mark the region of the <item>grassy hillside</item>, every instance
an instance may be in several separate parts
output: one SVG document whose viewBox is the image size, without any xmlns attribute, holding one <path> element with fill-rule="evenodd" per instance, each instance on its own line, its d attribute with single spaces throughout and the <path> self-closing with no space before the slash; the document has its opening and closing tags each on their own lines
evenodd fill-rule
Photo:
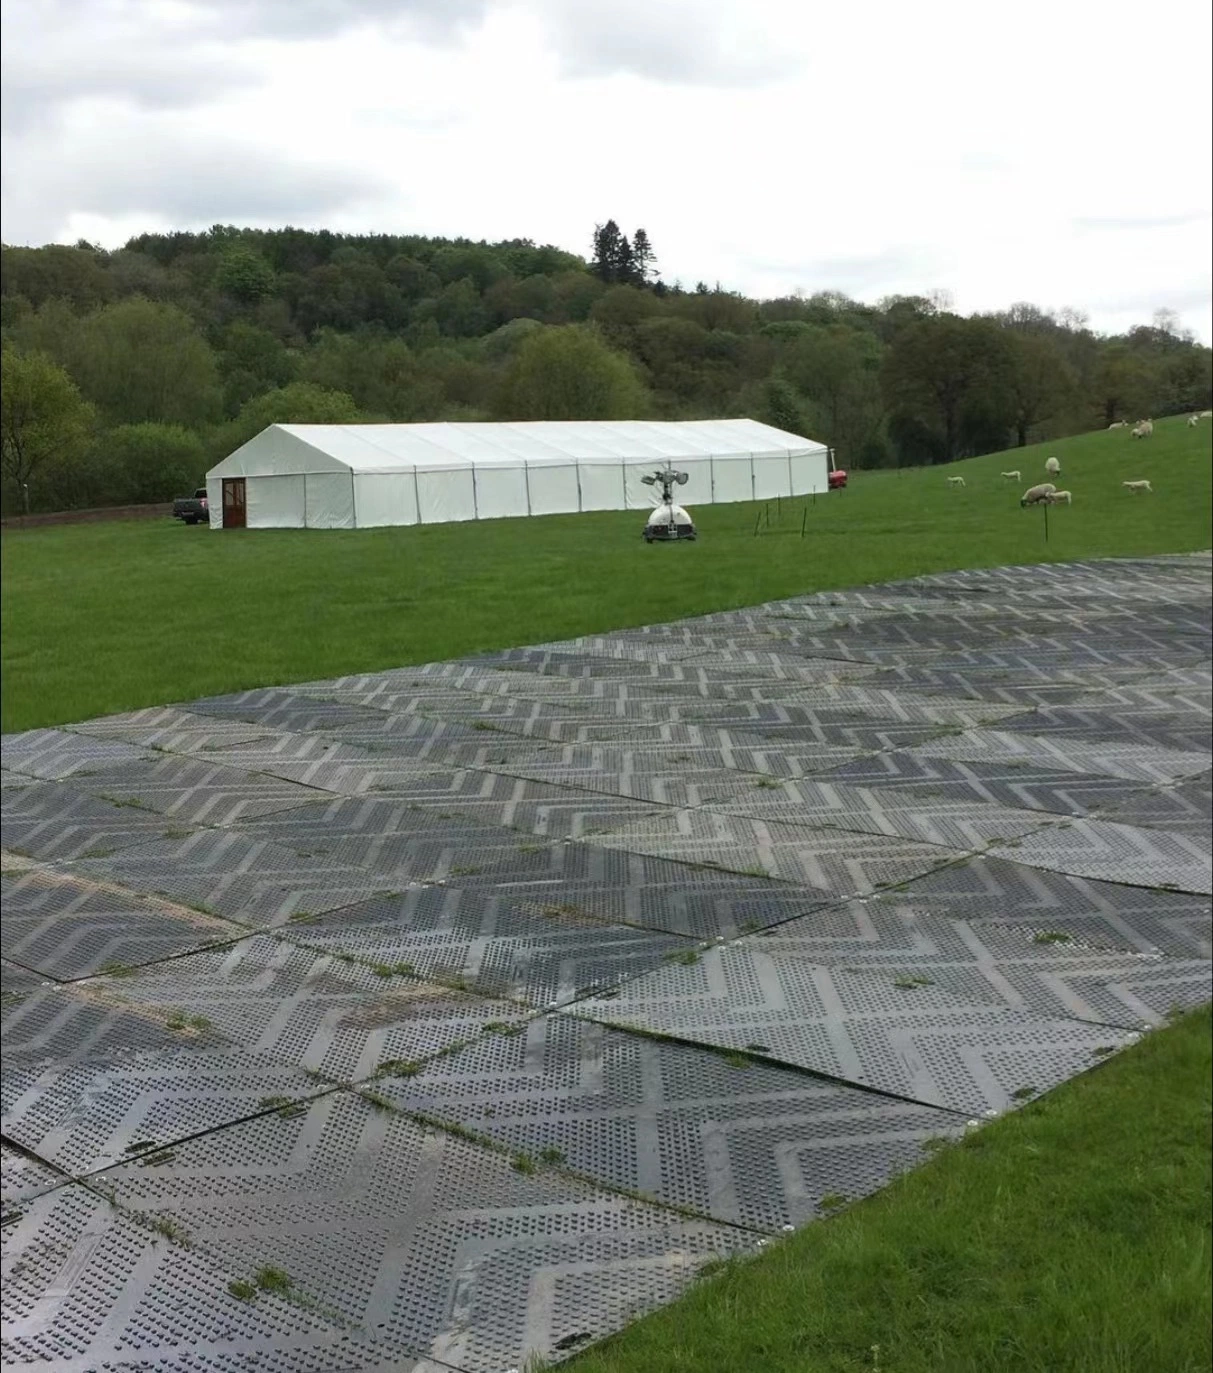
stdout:
<svg viewBox="0 0 1213 1373">
<path fill-rule="evenodd" d="M 694 545 L 645 547 L 639 536 L 644 516 L 626 512 L 371 531 L 209 531 L 164 521 L 6 531 L 3 537 L 3 730 L 13 731 L 209 693 L 440 659 L 463 653 L 645 623 L 817 590 L 962 567 L 1199 549 L 1210 546 L 1210 464 L 1213 424 L 1160 423 L 1152 440 L 1137 442 L 1124 431 L 1090 434 L 938 468 L 857 473 L 849 490 L 809 502 L 806 539 L 800 539 L 801 505 L 770 506 L 771 526 L 754 537 L 755 506 L 697 506 L 690 487 L 684 496 L 703 534 Z M 1046 544 L 1043 511 L 1019 509 L 1022 487 L 1043 477 L 1048 454 L 1058 455 L 1075 505 L 1051 510 Z M 1150 477 L 1155 494 L 1135 498 L 1119 482 Z M 1011 467 L 1023 471 L 1022 485 L 998 476 Z M 965 489 L 950 489 L 946 477 L 961 473 Z"/>
</svg>

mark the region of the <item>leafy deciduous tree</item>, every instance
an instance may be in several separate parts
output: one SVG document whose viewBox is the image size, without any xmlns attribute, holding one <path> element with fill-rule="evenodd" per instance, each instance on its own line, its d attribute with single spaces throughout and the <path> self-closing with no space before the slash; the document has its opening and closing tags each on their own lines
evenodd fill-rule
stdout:
<svg viewBox="0 0 1213 1373">
<path fill-rule="evenodd" d="M 70 377 L 45 354 L 24 353 L 5 345 L 0 354 L 0 466 L 19 500 L 28 508 L 30 483 L 53 467 L 69 467 L 79 462 L 88 450 L 94 421 L 92 408 L 84 401 Z"/>
<path fill-rule="evenodd" d="M 351 396 L 306 382 L 294 382 L 287 386 L 256 396 L 244 405 L 235 419 L 219 427 L 212 435 L 209 447 L 216 458 L 225 456 L 272 424 L 305 423 L 339 424 L 354 422 L 364 418 Z"/>
<path fill-rule="evenodd" d="M 550 328 L 525 340 L 508 366 L 495 407 L 500 418 L 539 420 L 610 419 L 639 418 L 648 404 L 645 390 L 629 360 L 609 347 L 595 329 L 575 325 Z"/>
<path fill-rule="evenodd" d="M 224 293 L 243 303 L 251 303 L 261 300 L 274 291 L 275 275 L 273 269 L 261 254 L 244 245 L 238 245 L 226 251 L 221 260 L 215 278 L 216 287 Z"/>
<path fill-rule="evenodd" d="M 1018 446 L 1025 447 L 1032 429 L 1053 417 L 1074 391 L 1075 379 L 1071 369 L 1049 337 L 1033 332 L 1021 332 L 1008 335 L 1009 365 L 1007 372 L 1007 387 Z"/>
<path fill-rule="evenodd" d="M 800 399 L 795 390 L 786 379 L 777 375 L 768 379 L 764 386 L 765 419 L 777 429 L 804 436 L 808 429 Z"/>
<path fill-rule="evenodd" d="M 896 335 L 886 354 L 881 381 L 891 408 L 938 425 L 942 441 L 942 461 L 950 461 L 958 455 L 963 406 L 984 390 L 1005 384 L 1007 357 L 1004 341 L 997 327 L 983 320 L 940 314 L 907 325 Z"/>
<path fill-rule="evenodd" d="M 191 492 L 203 479 L 207 465 L 204 446 L 198 434 L 178 425 L 148 423 L 120 426 L 108 430 L 97 445 L 99 463 L 105 468 L 115 501 L 125 504 L 147 504 L 166 501 Z"/>
<path fill-rule="evenodd" d="M 63 359 L 80 388 L 111 423 L 165 422 L 197 426 L 216 418 L 221 409 L 221 392 L 215 356 L 191 319 L 178 307 L 134 297 L 104 308 L 82 322 Z"/>
</svg>

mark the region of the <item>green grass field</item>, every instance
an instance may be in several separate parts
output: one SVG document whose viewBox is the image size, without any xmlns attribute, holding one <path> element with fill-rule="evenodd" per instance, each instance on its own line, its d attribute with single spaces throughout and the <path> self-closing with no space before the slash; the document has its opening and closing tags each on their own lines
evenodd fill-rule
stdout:
<svg viewBox="0 0 1213 1373">
<path fill-rule="evenodd" d="M 1035 1103 L 973 1134 L 852 1209 L 801 1230 L 754 1261 L 735 1264 L 702 1282 L 682 1301 L 634 1325 L 567 1366 L 571 1373 L 1206 1373 L 1211 1364 L 1210 1135 L 1213 1023 L 1206 1008 Z"/>
<path fill-rule="evenodd" d="M 754 538 L 755 506 L 698 506 L 685 495 L 703 535 L 695 545 L 646 547 L 639 536 L 643 515 L 631 512 L 368 531 L 208 531 L 163 520 L 6 531 L 3 537 L 3 729 L 7 732 L 212 693 L 447 658 L 465 653 L 647 623 L 826 588 L 869 583 L 950 568 L 1202 549 L 1210 545 L 1210 424 L 1193 430 L 1174 420 L 1158 424 L 1154 438 L 1138 443 L 1121 431 L 1091 434 L 935 469 L 855 474 L 850 488 L 809 503 L 806 539 L 799 538 L 801 504 L 771 505 L 772 527 Z M 1043 458 L 1057 453 L 1076 504 L 1051 510 L 1047 545 L 1042 509 L 1020 510 L 1017 498 L 1029 482 L 1044 479 Z M 1119 482 L 1145 476 L 1154 482 L 1154 496 L 1134 497 Z M 1002 480 L 999 471 L 1021 469 L 1024 484 Z M 947 474 L 964 474 L 966 489 L 949 489 Z"/>
<path fill-rule="evenodd" d="M 856 474 L 850 490 L 812 502 L 802 542 L 799 505 L 771 508 L 773 525 L 754 538 L 755 507 L 691 507 L 704 537 L 695 545 L 645 548 L 639 512 L 366 532 L 249 531 L 224 533 L 137 522 L 6 532 L 3 538 L 3 727 L 6 732 L 228 690 L 375 669 L 760 602 L 768 598 L 963 567 L 1192 550 L 1210 546 L 1210 427 L 1167 421 L 1146 444 L 1103 432 L 933 470 Z M 569 1373 L 1191 1373 L 1210 1368 L 1210 1016 L 1206 1011 L 1162 1032 L 1039 1102 L 949 1147 L 879 1195 L 704 1280 L 689 1296 L 573 1362 Z M 1018 508 L 1022 487 L 1042 478 L 1045 455 L 1056 452 L 1076 504 L 1051 510 L 1046 545 L 1043 511 Z M 1149 476 L 1155 494 L 1134 498 L 1119 483 Z M 999 478 L 1004 467 L 1023 471 L 1022 484 Z M 965 475 L 964 491 L 946 486 L 950 474 Z"/>
</svg>

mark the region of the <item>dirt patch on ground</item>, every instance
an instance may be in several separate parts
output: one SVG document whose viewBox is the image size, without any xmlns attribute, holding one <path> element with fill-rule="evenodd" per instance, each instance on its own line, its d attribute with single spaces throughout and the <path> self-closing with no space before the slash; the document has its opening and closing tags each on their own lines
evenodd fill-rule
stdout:
<svg viewBox="0 0 1213 1373">
<path fill-rule="evenodd" d="M 163 518 L 171 517 L 172 501 L 150 505 L 136 505 L 24 515 L 9 515 L 0 520 L 0 526 L 7 530 L 44 526 L 117 520 Z"/>
</svg>

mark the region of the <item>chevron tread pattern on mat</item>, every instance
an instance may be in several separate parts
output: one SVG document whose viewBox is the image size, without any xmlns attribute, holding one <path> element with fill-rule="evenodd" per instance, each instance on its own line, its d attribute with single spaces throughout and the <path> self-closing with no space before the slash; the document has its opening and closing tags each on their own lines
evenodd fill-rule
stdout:
<svg viewBox="0 0 1213 1373">
<path fill-rule="evenodd" d="M 207 697 L 0 740 L 5 1359 L 63 1369 L 144 1366 L 304 1373 L 491 1373 L 565 1355 L 684 1291 L 699 1267 L 878 1189 L 936 1145 L 1071 1079 L 1212 994 L 1210 557 L 1164 557 L 947 573 L 432 664 Z M 289 1275 L 289 1291 L 237 1296 L 265 1268 Z"/>
</svg>

